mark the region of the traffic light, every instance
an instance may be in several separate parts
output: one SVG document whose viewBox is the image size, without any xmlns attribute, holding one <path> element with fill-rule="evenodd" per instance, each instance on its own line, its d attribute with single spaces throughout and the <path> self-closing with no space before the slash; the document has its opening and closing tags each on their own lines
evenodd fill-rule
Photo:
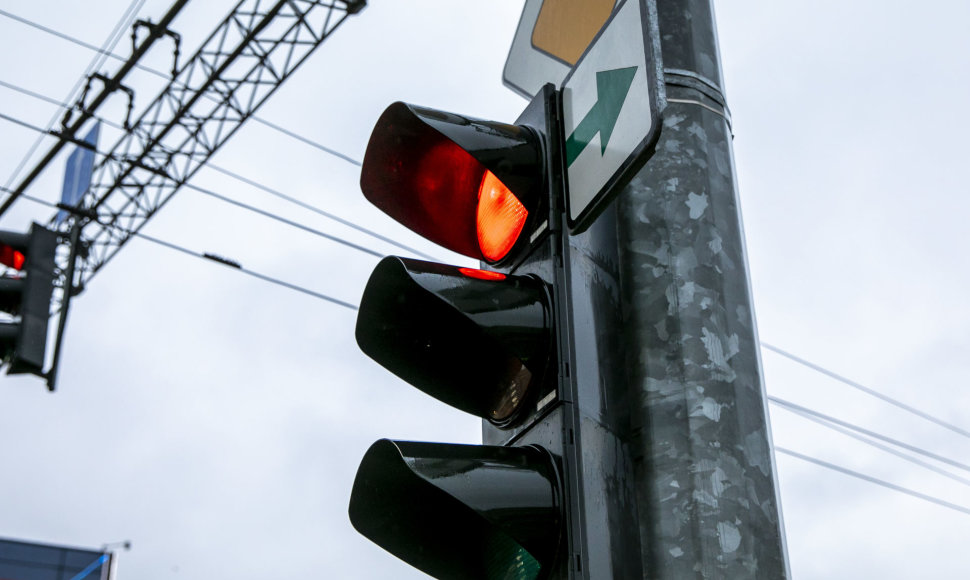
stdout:
<svg viewBox="0 0 970 580">
<path fill-rule="evenodd" d="M 27 234 L 0 230 L 0 263 L 19 273 L 0 276 L 0 310 L 11 315 L 13 320 L 0 322 L 0 349 L 8 374 L 28 373 L 43 376 L 47 339 L 48 323 L 55 276 L 55 254 L 58 243 L 58 234 L 35 223 Z"/>
<path fill-rule="evenodd" d="M 447 404 L 483 419 L 483 432 L 489 433 L 490 446 L 381 440 L 370 446 L 358 469 L 349 506 L 350 521 L 358 531 L 399 558 L 437 578 L 485 579 L 502 578 L 531 579 L 555 577 L 565 561 L 568 511 L 560 423 L 553 428 L 548 420 L 560 384 L 559 328 L 549 222 L 556 137 L 550 126 L 556 95 L 550 86 L 539 95 L 514 124 L 498 123 L 395 102 L 382 114 L 371 136 L 361 170 L 361 188 L 366 198 L 409 229 L 451 250 L 481 260 L 481 270 L 395 257 L 384 258 L 376 267 L 365 288 L 358 313 L 356 339 L 362 351 L 403 380 Z"/>
</svg>

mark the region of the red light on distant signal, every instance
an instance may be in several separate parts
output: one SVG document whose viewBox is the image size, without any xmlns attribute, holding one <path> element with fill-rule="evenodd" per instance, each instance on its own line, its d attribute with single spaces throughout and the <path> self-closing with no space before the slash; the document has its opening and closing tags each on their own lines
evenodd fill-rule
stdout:
<svg viewBox="0 0 970 580">
<path fill-rule="evenodd" d="M 501 272 L 497 272 L 470 268 L 460 267 L 458 269 L 460 273 L 468 277 L 488 281 L 493 281 L 504 280 L 507 276 Z"/>
<path fill-rule="evenodd" d="M 480 184 L 476 221 L 479 246 L 486 260 L 494 262 L 504 258 L 515 244 L 526 222 L 528 211 L 516 196 L 490 171 L 486 171 Z"/>
<path fill-rule="evenodd" d="M 7 245 L 0 245 L 0 263 L 12 268 L 19 270 L 22 270 L 25 262 L 25 257 L 23 253 Z"/>
</svg>

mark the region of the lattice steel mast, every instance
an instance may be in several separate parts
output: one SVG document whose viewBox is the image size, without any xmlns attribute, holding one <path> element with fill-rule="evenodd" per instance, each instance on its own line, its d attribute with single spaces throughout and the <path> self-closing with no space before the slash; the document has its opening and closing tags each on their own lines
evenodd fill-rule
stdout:
<svg viewBox="0 0 970 580">
<path fill-rule="evenodd" d="M 87 250 L 79 256 L 78 281 L 81 285 L 103 267 L 120 249 L 238 129 L 292 73 L 347 17 L 362 10 L 367 0 L 242 0 L 203 44 L 94 170 L 91 184 L 78 203 L 75 217 L 57 226 L 66 233 L 76 222 L 82 226 L 81 239 Z"/>
</svg>

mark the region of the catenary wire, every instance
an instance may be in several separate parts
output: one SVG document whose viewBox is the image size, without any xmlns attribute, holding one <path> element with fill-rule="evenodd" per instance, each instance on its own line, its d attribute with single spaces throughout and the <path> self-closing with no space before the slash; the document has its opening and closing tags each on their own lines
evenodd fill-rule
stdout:
<svg viewBox="0 0 970 580">
<path fill-rule="evenodd" d="M 0 85 L 6 88 L 48 103 L 63 108 L 67 108 L 67 105 L 63 102 L 58 100 L 14 84 L 4 81 L 0 78 Z"/>
<path fill-rule="evenodd" d="M 385 255 L 378 252 L 336 236 L 334 236 L 280 216 L 219 194 L 211 190 L 189 183 L 185 183 L 183 187 L 202 193 L 224 202 L 247 210 L 290 226 L 341 244 L 379 258 L 383 258 Z"/>
<path fill-rule="evenodd" d="M 795 355 L 765 342 L 761 342 L 763 347 L 864 392 L 912 413 L 934 423 L 966 436 L 970 436 L 969 432 L 872 389 L 855 382 Z M 398 246 L 430 259 L 434 258 L 416 250 L 402 245 L 386 237 L 330 214 L 266 186 L 218 166 L 207 165 L 212 169 L 269 193 L 374 236 L 381 240 Z M 931 453 L 898 441 L 818 413 L 774 397 L 768 397 L 774 402 L 806 416 L 813 414 L 832 424 L 839 424 L 846 428 L 864 432 L 867 436 L 882 440 L 965 470 L 970 470 L 970 466 Z M 184 184 L 189 188 L 223 201 L 320 236 L 375 256 L 380 257 L 379 253 L 336 237 L 237 201 L 214 192 L 191 184 Z M 4 86 L 47 101 L 54 100 L 1 81 Z M 39 127 L 31 126 L 21 121 L 0 114 L 4 118 L 18 124 L 40 131 Z M 64 103 L 57 103 L 63 107 Z"/>
<path fill-rule="evenodd" d="M 256 115 L 251 115 L 250 120 L 263 125 L 301 142 L 359 167 L 363 164 L 356 159 L 293 131 L 266 120 Z M 106 51 L 79 39 L 0 9 L 0 15 L 7 17 L 46 33 L 50 34 L 84 48 L 123 62 L 127 59 L 119 55 Z M 145 65 L 135 65 L 135 68 L 165 79 L 170 79 L 172 75 Z M 207 94 L 206 98 L 213 98 Z"/>
<path fill-rule="evenodd" d="M 71 101 L 75 99 L 81 87 L 92 72 L 103 64 L 107 57 L 102 53 L 110 53 L 121 39 L 123 31 L 129 27 L 146 0 L 133 0 L 118 21 L 114 28 L 85 71 L 75 84 L 68 94 L 66 101 Z M 9 188 L 16 179 L 34 153 L 43 141 L 43 135 L 34 142 L 8 179 L 5 187 Z M 57 121 L 59 114 L 54 114 L 48 124 L 48 129 L 44 132 L 49 132 Z M 22 22 L 23 20 L 5 11 L 0 11 L 2 15 L 10 17 Z"/>
<path fill-rule="evenodd" d="M 357 311 L 357 306 L 330 296 L 275 278 L 245 268 L 236 264 L 227 264 L 206 254 L 197 252 L 170 242 L 139 232 L 126 231 L 130 234 L 139 238 L 176 251 L 212 262 L 221 263 L 248 275 L 296 291 Z"/>
<path fill-rule="evenodd" d="M 312 234 L 335 242 L 381 259 L 384 254 L 352 242 L 348 240 L 299 223 L 268 211 L 233 199 L 210 190 L 190 183 L 185 183 L 181 186 L 190 189 L 224 202 Z M 358 226 L 358 229 L 396 246 L 426 257 L 433 259 L 426 254 Z M 41 128 L 0 113 L 0 119 L 4 119 L 17 124 L 36 131 L 45 131 Z M 240 179 L 245 179 L 247 183 L 259 186 L 257 183 L 240 176 Z M 107 156 L 103 152 L 95 151 L 98 155 Z M 12 191 L 7 187 L 1 187 L 6 192 Z M 270 189 L 265 186 L 259 187 L 265 190 Z M 111 122 L 103 121 L 110 125 L 115 126 Z M 318 210 L 322 213 L 327 214 L 322 210 Z"/>
<path fill-rule="evenodd" d="M 358 310 L 358 306 L 321 293 L 316 292 L 300 286 L 247 269 L 235 263 L 229 263 L 225 260 L 215 259 L 209 255 L 191 250 L 187 248 L 143 233 L 126 231 L 131 235 L 184 254 L 224 265 L 256 278 L 353 310 Z M 778 446 L 775 446 L 776 451 L 874 484 L 953 510 L 970 515 L 970 509 L 929 495 L 925 494 L 852 470 Z M 30 195 L 23 195 L 26 199 L 56 209 L 56 205 Z M 9 192 L 4 186 L 0 188 Z"/>
<path fill-rule="evenodd" d="M 962 429 L 821 367 L 770 344 L 762 342 L 763 347 L 846 384 L 962 435 L 970 437 L 970 432 Z M 208 168 L 221 173 L 346 225 L 377 237 L 383 241 L 400 246 L 397 242 L 364 229 L 357 225 L 235 173 L 208 163 Z M 98 48 L 77 38 L 0 9 L 0 14 L 24 24 L 110 58 L 122 61 L 126 59 L 107 50 Z M 253 115 L 253 120 L 313 147 L 326 152 L 357 166 L 362 165 L 359 161 L 278 125 Z M 304 226 L 230 199 L 211 191 L 189 184 L 185 185 L 190 188 L 224 201 L 242 207 L 307 231 L 313 231 Z M 64 108 L 64 103 L 0 81 L 2 85 Z M 775 402 L 793 411 L 808 417 L 814 412 L 779 399 L 770 397 Z M 138 64 L 137 68 L 163 78 L 170 77 L 166 73 Z M 27 125 L 21 121 L 2 115 L 10 121 L 36 130 L 40 128 Z M 429 259 L 435 259 L 412 248 L 403 248 Z M 838 421 L 822 415 L 823 420 L 834 424 Z M 935 456 L 937 460 L 953 464 L 952 460 Z M 367 248 L 356 247 L 366 253 L 378 255 Z M 910 448 L 905 444 L 891 439 L 894 444 Z M 955 463 L 962 469 L 968 469 L 964 464 Z M 878 434 L 870 434 L 882 439 Z M 325 237 L 334 238 L 321 233 Z M 925 455 L 929 453 L 917 451 Z"/>
<path fill-rule="evenodd" d="M 934 424 L 947 429 L 970 439 L 970 431 L 952 424 L 891 397 L 840 375 L 775 346 L 762 341 L 761 346 L 771 351 L 856 389 L 906 411 Z"/>
<path fill-rule="evenodd" d="M 769 401 L 791 411 L 807 417 L 813 417 L 825 422 L 855 431 L 868 437 L 882 441 L 963 470 L 970 472 L 970 465 L 965 464 L 889 437 L 822 413 L 773 396 L 768 396 Z"/>
<path fill-rule="evenodd" d="M 867 431 L 856 426 L 847 427 L 827 420 L 831 418 L 827 415 L 792 404 L 786 402 L 782 404 L 779 400 L 769 397 L 772 402 L 780 405 L 786 410 L 803 417 L 827 428 L 838 432 L 855 439 L 865 444 L 893 455 L 911 463 L 915 464 L 948 478 L 970 486 L 970 480 L 943 469 L 936 465 L 923 461 L 890 446 L 879 442 L 863 434 Z M 933 453 L 922 450 L 918 450 L 919 454 L 939 460 Z M 894 445 L 906 448 L 911 447 L 898 441 L 891 440 Z M 960 464 L 961 469 L 969 468 Z M 874 439 L 884 439 L 882 436 Z"/>
<path fill-rule="evenodd" d="M 206 163 L 204 167 L 223 174 L 307 210 L 318 214 L 379 240 L 404 250 L 428 260 L 437 261 L 435 257 L 362 226 L 288 195 L 268 186 L 212 163 Z M 52 98 L 8 82 L 0 80 L 0 86 L 63 108 L 68 108 L 67 104 Z M 92 117 L 113 128 L 121 131 L 125 130 L 123 126 L 96 115 Z M 39 127 L 28 125 L 21 121 L 5 116 L 7 120 L 38 131 L 44 131 Z M 238 205 L 244 205 L 216 194 L 211 194 L 230 203 Z M 282 221 L 286 221 L 273 214 L 266 212 L 269 216 Z M 324 237 L 333 238 L 329 235 L 313 232 Z M 367 253 L 375 254 L 370 250 L 363 250 Z M 252 211 L 264 212 L 251 207 Z M 205 194 L 211 192 L 198 190 Z M 303 230 L 305 226 L 297 225 Z M 187 184 L 186 187 L 194 187 Z"/>
<path fill-rule="evenodd" d="M 7 115 L 0 112 L 0 119 L 2 119 L 25 128 L 33 130 L 41 133 L 48 134 L 49 132 L 41 127 L 26 122 Z M 6 187 L 2 188 L 6 191 L 12 191 Z"/>
<path fill-rule="evenodd" d="M 932 453 L 819 413 L 775 397 L 768 397 L 773 402 L 808 417 L 815 416 L 830 424 L 834 424 L 863 433 L 872 438 L 879 439 L 961 469 L 970 471 L 970 466 L 955 461 Z M 944 426 L 959 433 L 964 434 L 961 429 L 885 395 L 861 385 L 767 343 L 761 342 L 764 347 L 824 374 L 913 413 L 936 424 Z M 185 183 L 185 187 L 297 228 L 337 242 L 377 257 L 382 257 L 379 253 L 342 239 L 232 199 L 207 189 Z M 291 202 L 312 210 L 350 226 L 359 229 L 382 240 L 433 260 L 434 258 L 356 225 L 336 217 L 259 183 L 220 167 L 208 165 L 212 169 Z M 42 129 L 0 114 L 3 118 L 38 131 Z M 5 86 L 29 94 L 31 93 L 25 89 L 0 81 Z M 31 95 L 46 99 L 41 95 Z"/>
<path fill-rule="evenodd" d="M 210 254 L 202 253 L 189 249 L 185 247 L 144 233 L 126 230 L 117 226 L 110 226 L 124 233 L 150 242 L 183 254 L 203 259 L 208 262 L 221 264 L 248 275 L 325 301 L 353 310 L 358 310 L 358 306 L 330 296 L 245 268 L 233 261 L 218 258 Z M 24 199 L 52 208 L 59 209 L 55 204 L 28 194 L 23 194 Z M 0 185 L 0 191 L 9 192 L 9 188 Z"/>
<path fill-rule="evenodd" d="M 435 257 L 383 235 L 345 219 L 299 200 L 286 194 L 221 167 L 213 164 L 205 164 L 208 169 L 221 173 L 253 187 L 303 208 L 328 218 L 384 242 L 405 250 L 429 260 L 436 261 Z"/>
<path fill-rule="evenodd" d="M 902 493 L 970 516 L 970 508 L 949 502 L 936 497 L 921 493 L 853 470 L 781 447 L 775 446 L 776 451 L 828 469 L 835 471 Z"/>
</svg>

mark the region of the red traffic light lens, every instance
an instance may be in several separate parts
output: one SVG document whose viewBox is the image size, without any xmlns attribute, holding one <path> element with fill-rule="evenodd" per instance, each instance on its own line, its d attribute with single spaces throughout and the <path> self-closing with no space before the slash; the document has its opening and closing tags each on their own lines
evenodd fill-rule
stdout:
<svg viewBox="0 0 970 580">
<path fill-rule="evenodd" d="M 457 253 L 494 263 L 504 259 L 516 245 L 536 204 L 543 171 L 537 138 L 528 128 L 479 120 L 396 102 L 388 107 L 375 125 L 362 163 L 360 185 L 365 197 L 381 210 L 416 233 Z"/>
<path fill-rule="evenodd" d="M 529 213 L 519 199 L 490 171 L 486 171 L 480 185 L 476 220 L 478 243 L 483 255 L 487 261 L 495 262 L 505 257 L 514 245 L 522 231 Z"/>
</svg>

